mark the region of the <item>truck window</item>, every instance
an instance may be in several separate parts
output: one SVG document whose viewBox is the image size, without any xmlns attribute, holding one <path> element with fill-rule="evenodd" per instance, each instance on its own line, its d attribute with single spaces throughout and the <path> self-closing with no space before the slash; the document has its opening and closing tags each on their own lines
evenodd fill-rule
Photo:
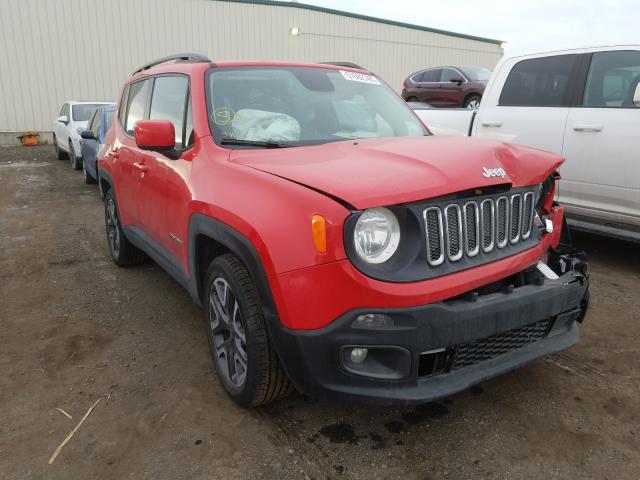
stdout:
<svg viewBox="0 0 640 480">
<path fill-rule="evenodd" d="M 598 52 L 593 54 L 588 74 L 583 103 L 583 107 L 610 108 L 637 108 L 633 101 L 634 94 L 637 86 L 640 81 L 640 51 L 609 51 L 607 52 Z"/>
<path fill-rule="evenodd" d="M 529 59 L 518 62 L 512 69 L 508 76 L 502 91 L 499 102 L 500 106 L 546 107 L 569 106 L 570 102 L 567 93 L 567 88 L 571 72 L 579 55 L 571 54 Z"/>
</svg>

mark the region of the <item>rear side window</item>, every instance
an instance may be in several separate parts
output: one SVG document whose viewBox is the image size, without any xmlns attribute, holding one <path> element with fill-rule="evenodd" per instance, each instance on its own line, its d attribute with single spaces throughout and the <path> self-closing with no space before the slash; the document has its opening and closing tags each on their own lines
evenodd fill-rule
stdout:
<svg viewBox="0 0 640 480">
<path fill-rule="evenodd" d="M 144 80 L 131 84 L 129 87 L 128 102 L 125 129 L 129 135 L 133 135 L 135 122 L 139 120 L 145 119 L 147 101 L 150 91 L 152 81 Z"/>
<path fill-rule="evenodd" d="M 637 108 L 633 101 L 634 94 L 637 86 L 640 81 L 640 51 L 610 51 L 594 53 L 592 57 L 587 79 L 584 95 L 583 106 L 587 107 L 608 108 Z"/>
<path fill-rule="evenodd" d="M 182 148 L 185 144 L 184 138 L 185 134 L 185 112 L 187 107 L 188 87 L 188 78 L 181 76 L 160 76 L 155 79 L 152 97 L 149 117 L 150 119 L 167 120 L 173 123 L 175 130 L 175 138 L 176 148 Z"/>
<path fill-rule="evenodd" d="M 129 89 L 129 84 L 124 88 L 121 100 L 119 105 L 118 116 L 119 122 L 124 129 L 126 122 L 127 102 Z"/>
<path fill-rule="evenodd" d="M 499 106 L 523 106 L 542 107 L 565 106 L 570 105 L 568 90 L 569 79 L 579 55 L 572 54 L 529 59 L 518 62 L 512 69 L 507 78 L 500 97 Z"/>
<path fill-rule="evenodd" d="M 442 73 L 442 69 L 435 69 L 431 70 L 428 70 L 424 72 L 421 82 L 440 82 L 440 80 Z"/>
</svg>

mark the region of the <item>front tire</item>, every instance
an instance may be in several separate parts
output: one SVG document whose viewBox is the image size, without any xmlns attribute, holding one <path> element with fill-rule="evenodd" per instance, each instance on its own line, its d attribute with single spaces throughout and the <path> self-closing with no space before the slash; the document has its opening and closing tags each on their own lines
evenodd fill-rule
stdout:
<svg viewBox="0 0 640 480">
<path fill-rule="evenodd" d="M 141 264 L 146 260 L 146 255 L 129 241 L 126 237 L 122 228 L 119 214 L 119 210 L 115 196 L 114 189 L 110 187 L 105 197 L 105 221 L 108 244 L 111 256 L 115 264 L 123 267 Z"/>
<path fill-rule="evenodd" d="M 214 259 L 208 269 L 206 283 L 206 327 L 210 350 L 218 376 L 227 394 L 240 406 L 259 406 L 275 401 L 290 394 L 294 390 L 281 365 L 268 332 L 263 312 L 252 280 L 247 270 L 234 254 L 225 254 Z"/>
<path fill-rule="evenodd" d="M 406 102 L 419 102 L 419 99 L 417 97 L 411 96 L 413 97 L 408 97 L 406 100 Z"/>
<path fill-rule="evenodd" d="M 81 157 L 77 157 L 71 139 L 69 142 L 69 158 L 71 166 L 74 170 L 80 170 L 82 167 L 81 163 L 82 159 Z"/>
<path fill-rule="evenodd" d="M 479 107 L 480 106 L 481 98 L 483 98 L 479 95 L 471 95 L 465 99 L 463 107 L 466 108 L 471 109 L 475 109 Z"/>
</svg>

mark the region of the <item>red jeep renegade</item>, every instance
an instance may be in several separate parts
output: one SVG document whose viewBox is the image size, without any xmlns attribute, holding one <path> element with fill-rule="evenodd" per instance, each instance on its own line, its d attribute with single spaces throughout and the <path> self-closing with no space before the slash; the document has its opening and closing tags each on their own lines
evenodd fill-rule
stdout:
<svg viewBox="0 0 640 480">
<path fill-rule="evenodd" d="M 114 262 L 122 267 L 139 263 L 149 256 L 167 270 L 205 310 L 208 341 L 218 375 L 228 394 L 241 405 L 259 405 L 281 398 L 294 389 L 314 398 L 327 393 L 391 403 L 426 403 L 576 344 L 588 303 L 588 275 L 583 255 L 568 247 L 562 209 L 552 201 L 561 157 L 541 151 L 492 141 L 432 136 L 402 100 L 375 74 L 352 66 L 256 62 L 214 63 L 202 55 L 186 54 L 159 59 L 137 70 L 121 90 L 116 121 L 108 134 L 104 157 L 99 160 L 99 181 L 103 197 L 109 249 Z"/>
</svg>

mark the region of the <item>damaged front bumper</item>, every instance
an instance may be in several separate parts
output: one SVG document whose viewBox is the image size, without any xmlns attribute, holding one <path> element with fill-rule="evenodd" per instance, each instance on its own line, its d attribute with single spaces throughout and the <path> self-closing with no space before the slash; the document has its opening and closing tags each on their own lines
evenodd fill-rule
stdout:
<svg viewBox="0 0 640 480">
<path fill-rule="evenodd" d="M 358 309 L 346 313 L 325 328 L 309 331 L 294 331 L 281 327 L 273 331 L 283 365 L 292 381 L 301 392 L 311 396 L 330 394 L 386 403 L 400 404 L 428 402 L 455 393 L 477 383 L 517 368 L 534 360 L 571 347 L 580 339 L 577 324 L 584 319 L 589 299 L 589 282 L 586 262 L 582 253 L 565 248 L 549 252 L 548 265 L 553 272 L 546 275 L 543 270 L 534 267 L 503 280 L 449 300 L 409 308 L 371 309 Z"/>
</svg>

